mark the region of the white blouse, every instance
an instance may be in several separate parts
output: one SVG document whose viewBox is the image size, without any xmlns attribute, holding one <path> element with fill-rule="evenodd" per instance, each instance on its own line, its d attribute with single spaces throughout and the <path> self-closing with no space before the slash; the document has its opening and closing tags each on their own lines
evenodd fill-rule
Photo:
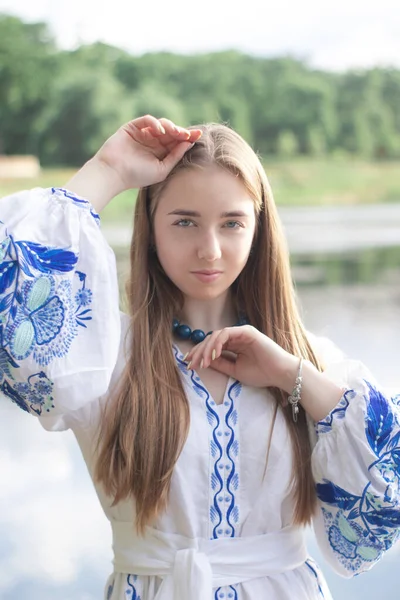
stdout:
<svg viewBox="0 0 400 600">
<path fill-rule="evenodd" d="M 187 369 L 177 345 L 171 345 L 190 405 L 191 421 L 189 435 L 174 470 L 168 507 L 143 539 L 136 537 L 132 525 L 135 505 L 126 501 L 114 506 L 98 484 L 95 490 L 113 530 L 114 570 L 105 585 L 104 600 L 260 600 L 303 600 L 332 598 L 322 573 L 305 548 L 303 528 L 292 527 L 294 502 L 290 489 L 292 463 L 289 434 L 282 412 L 278 409 L 267 468 L 264 474 L 268 437 L 274 406 L 269 390 L 246 386 L 230 378 L 222 404 L 217 405 L 195 371 Z M 88 202 L 61 188 L 21 192 L 0 200 L 1 253 L 0 272 L 0 387 L 2 394 L 23 409 L 37 416 L 46 430 L 73 430 L 89 470 L 93 474 L 93 445 L 100 410 L 117 383 L 126 362 L 129 318 L 119 312 L 118 286 L 114 254 L 101 234 L 99 217 Z M 309 421 L 312 445 L 312 469 L 318 497 L 318 510 L 313 522 L 317 540 L 325 559 L 337 573 L 346 578 L 370 569 L 400 536 L 400 399 L 384 397 L 360 362 L 341 361 L 328 365 L 326 374 L 346 389 L 339 402 L 326 418 L 315 424 Z"/>
</svg>

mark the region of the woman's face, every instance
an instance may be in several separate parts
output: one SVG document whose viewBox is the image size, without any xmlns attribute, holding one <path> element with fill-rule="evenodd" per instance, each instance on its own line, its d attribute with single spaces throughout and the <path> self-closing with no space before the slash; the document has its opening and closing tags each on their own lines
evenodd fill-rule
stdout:
<svg viewBox="0 0 400 600">
<path fill-rule="evenodd" d="M 218 297 L 229 289 L 246 264 L 254 237 L 256 221 L 254 203 L 240 179 L 216 166 L 203 169 L 187 169 L 175 174 L 160 196 L 154 217 L 154 233 L 156 250 L 160 262 L 165 272 L 175 285 L 188 297 L 199 300 L 208 300 Z"/>
</svg>

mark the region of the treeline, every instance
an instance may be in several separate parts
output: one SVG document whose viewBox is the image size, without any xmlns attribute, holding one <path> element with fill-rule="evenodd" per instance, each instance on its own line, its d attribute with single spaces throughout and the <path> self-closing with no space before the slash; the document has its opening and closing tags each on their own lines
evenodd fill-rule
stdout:
<svg viewBox="0 0 400 600">
<path fill-rule="evenodd" d="M 28 24 L 15 17 L 0 14 L 0 154 L 36 154 L 43 165 L 78 165 L 92 155 L 105 139 L 123 122 L 145 113 L 167 117 L 181 124 L 192 124 L 214 120 L 226 122 L 237 130 L 263 155 L 289 156 L 299 154 L 318 156 L 326 154 L 345 154 L 377 159 L 400 158 L 400 71 L 395 69 L 374 69 L 336 74 L 312 69 L 301 61 L 290 58 L 259 58 L 232 51 L 190 56 L 161 53 L 133 56 L 120 49 L 99 43 L 66 52 L 58 49 L 45 23 Z"/>
</svg>

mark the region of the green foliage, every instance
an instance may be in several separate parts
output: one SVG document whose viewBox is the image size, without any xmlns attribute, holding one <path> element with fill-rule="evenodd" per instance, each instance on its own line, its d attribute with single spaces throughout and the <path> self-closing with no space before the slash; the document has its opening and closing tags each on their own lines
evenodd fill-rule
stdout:
<svg viewBox="0 0 400 600">
<path fill-rule="evenodd" d="M 318 157 L 323 155 L 326 153 L 327 141 L 323 131 L 320 126 L 310 126 L 308 130 L 308 144 L 307 144 L 310 155 Z"/>
<path fill-rule="evenodd" d="M 146 114 L 151 114 L 158 118 L 165 117 L 177 123 L 186 123 L 185 107 L 178 98 L 171 95 L 161 86 L 156 82 L 149 82 L 145 83 L 132 92 L 132 109 L 131 118 Z"/>
<path fill-rule="evenodd" d="M 278 155 L 282 157 L 290 157 L 294 156 L 298 153 L 299 145 L 297 139 L 295 135 L 292 131 L 288 130 L 283 130 L 278 134 L 277 151 Z"/>
<path fill-rule="evenodd" d="M 43 165 L 79 165 L 93 154 L 105 139 L 125 121 L 145 113 L 166 117 L 183 125 L 214 121 L 223 122 L 234 128 L 262 155 L 292 157 L 297 155 L 362 157 L 368 160 L 400 159 L 400 71 L 393 69 L 374 69 L 336 74 L 313 70 L 302 61 L 287 57 L 270 59 L 252 57 L 233 50 L 192 56 L 184 56 L 163 52 L 132 56 L 123 50 L 103 43 L 82 46 L 72 52 L 57 50 L 45 23 L 27 24 L 16 18 L 0 14 L 0 153 L 37 153 Z"/>
<path fill-rule="evenodd" d="M 39 141 L 39 149 L 41 161 L 45 164 L 66 165 L 78 165 L 90 158 L 111 134 L 132 115 L 127 97 L 120 85 L 106 69 L 94 71 L 85 68 L 78 71 L 74 69 L 58 80 L 53 92 L 53 100 L 47 107 L 41 118 L 37 128 Z"/>
<path fill-rule="evenodd" d="M 31 152 L 36 153 L 35 138 L 32 131 L 46 104 L 48 96 L 53 84 L 53 79 L 57 71 L 58 57 L 52 40 L 44 23 L 26 24 L 15 17 L 0 14 L 0 153 L 24 153 Z"/>
</svg>

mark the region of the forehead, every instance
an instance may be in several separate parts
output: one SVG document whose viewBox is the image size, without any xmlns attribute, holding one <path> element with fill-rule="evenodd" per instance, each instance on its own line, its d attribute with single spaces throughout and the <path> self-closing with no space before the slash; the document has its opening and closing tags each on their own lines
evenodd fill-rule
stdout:
<svg viewBox="0 0 400 600">
<path fill-rule="evenodd" d="M 195 207 L 204 209 L 224 205 L 231 206 L 241 204 L 243 209 L 243 204 L 255 205 L 247 190 L 240 178 L 225 170 L 216 166 L 201 168 L 194 168 L 186 169 L 174 175 L 160 196 L 159 205 L 165 208 L 172 208 L 176 206 Z"/>
</svg>

